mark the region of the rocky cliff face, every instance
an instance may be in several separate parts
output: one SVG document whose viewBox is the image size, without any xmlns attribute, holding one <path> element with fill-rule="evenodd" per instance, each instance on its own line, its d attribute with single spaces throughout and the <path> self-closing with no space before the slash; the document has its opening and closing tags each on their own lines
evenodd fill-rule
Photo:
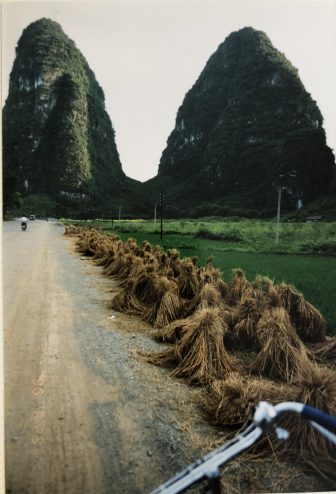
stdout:
<svg viewBox="0 0 336 494">
<path fill-rule="evenodd" d="M 175 128 L 170 135 L 160 161 L 158 176 L 149 183 L 158 188 L 165 189 L 172 202 L 188 208 L 197 201 L 221 204 L 232 204 L 253 208 L 276 208 L 276 188 L 280 179 L 288 205 L 294 207 L 322 195 L 327 191 L 333 171 L 334 159 L 332 152 L 326 145 L 322 116 L 317 106 L 305 89 L 296 70 L 281 52 L 275 50 L 265 33 L 249 28 L 245 28 L 229 35 L 210 58 L 195 84 L 186 95 L 177 115 Z"/>
<path fill-rule="evenodd" d="M 186 95 L 177 115 L 175 128 L 170 135 L 161 158 L 157 177 L 144 184 L 129 179 L 123 172 L 115 142 L 113 126 L 105 110 L 104 94 L 84 57 L 56 22 L 42 18 L 25 29 L 18 43 L 16 57 L 10 78 L 9 93 L 3 112 L 4 203 L 9 205 L 16 191 L 25 196 L 44 193 L 57 200 L 60 204 L 78 209 L 110 212 L 122 204 L 123 208 L 139 216 L 147 214 L 163 191 L 172 216 L 184 216 L 200 206 L 199 215 L 228 214 L 232 208 L 246 208 L 255 212 L 272 213 L 276 207 L 278 184 L 283 188 L 283 205 L 292 209 L 325 194 L 332 180 L 335 166 L 333 154 L 327 146 L 321 113 L 301 82 L 297 72 L 285 56 L 275 49 L 266 35 L 251 28 L 245 28 L 230 35 L 210 58 L 195 84 Z"/>
<path fill-rule="evenodd" d="M 115 143 L 113 127 L 105 110 L 104 94 L 83 56 L 72 41 L 64 33 L 60 25 L 48 19 L 42 19 L 29 25 L 23 32 L 16 49 L 16 57 L 10 77 L 9 94 L 3 113 L 4 161 L 4 177 L 5 191 L 8 197 L 15 189 L 25 195 L 37 193 L 46 193 L 63 203 L 75 203 L 79 201 L 89 207 L 116 202 L 121 190 L 130 187 L 130 180 L 124 175 Z"/>
</svg>

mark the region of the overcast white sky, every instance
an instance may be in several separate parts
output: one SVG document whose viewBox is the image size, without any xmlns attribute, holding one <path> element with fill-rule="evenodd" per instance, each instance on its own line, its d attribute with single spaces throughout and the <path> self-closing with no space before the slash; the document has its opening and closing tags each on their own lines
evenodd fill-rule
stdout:
<svg viewBox="0 0 336 494">
<path fill-rule="evenodd" d="M 130 0 L 34 1 L 2 0 L 2 101 L 7 97 L 9 75 L 14 61 L 15 47 L 23 29 L 30 23 L 42 17 L 47 17 L 60 23 L 64 31 L 76 44 L 87 60 L 105 94 L 106 107 L 116 132 L 116 142 L 124 171 L 128 176 L 143 181 L 156 175 L 160 158 L 168 137 L 174 126 L 176 114 L 185 94 L 193 84 L 210 56 L 231 32 L 248 25 L 267 33 L 275 47 L 284 53 L 298 70 L 302 81 L 317 103 L 323 115 L 328 145 L 336 152 L 336 0 Z"/>
</svg>

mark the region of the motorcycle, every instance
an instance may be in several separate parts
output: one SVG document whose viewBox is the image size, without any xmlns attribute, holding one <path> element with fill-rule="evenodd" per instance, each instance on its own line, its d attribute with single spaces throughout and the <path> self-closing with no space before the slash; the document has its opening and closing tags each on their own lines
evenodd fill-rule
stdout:
<svg viewBox="0 0 336 494">
<path fill-rule="evenodd" d="M 24 231 L 27 229 L 27 223 L 23 221 L 21 224 L 21 228 L 23 232 Z"/>
</svg>

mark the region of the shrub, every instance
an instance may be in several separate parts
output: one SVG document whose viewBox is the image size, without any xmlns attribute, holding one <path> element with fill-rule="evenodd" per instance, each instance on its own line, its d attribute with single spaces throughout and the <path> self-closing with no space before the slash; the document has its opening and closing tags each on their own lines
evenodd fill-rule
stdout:
<svg viewBox="0 0 336 494">
<path fill-rule="evenodd" d="M 311 240 L 298 244 L 299 252 L 317 254 L 336 255 L 336 239 L 327 239 L 325 240 Z"/>
<path fill-rule="evenodd" d="M 242 237 L 240 233 L 237 229 L 233 228 L 230 228 L 225 231 L 218 233 L 212 232 L 206 229 L 202 228 L 200 228 L 198 232 L 195 234 L 196 238 L 204 238 L 212 240 L 217 240 L 229 242 L 239 242 L 243 241 Z"/>
</svg>

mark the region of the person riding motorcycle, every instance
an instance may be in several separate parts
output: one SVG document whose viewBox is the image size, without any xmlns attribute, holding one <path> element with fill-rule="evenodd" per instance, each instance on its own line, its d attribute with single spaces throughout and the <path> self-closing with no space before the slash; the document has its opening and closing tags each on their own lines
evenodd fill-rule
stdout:
<svg viewBox="0 0 336 494">
<path fill-rule="evenodd" d="M 21 219 L 21 227 L 24 231 L 27 227 L 28 221 L 28 218 L 24 216 Z"/>
</svg>

